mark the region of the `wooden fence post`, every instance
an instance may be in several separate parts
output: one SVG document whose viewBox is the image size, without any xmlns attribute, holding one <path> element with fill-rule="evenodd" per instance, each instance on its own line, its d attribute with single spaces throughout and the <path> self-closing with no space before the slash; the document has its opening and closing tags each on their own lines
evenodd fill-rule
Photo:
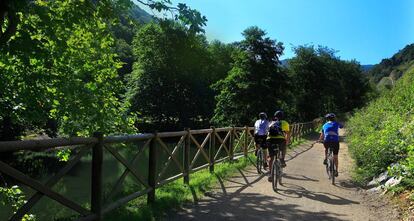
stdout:
<svg viewBox="0 0 414 221">
<path fill-rule="evenodd" d="M 95 144 L 92 149 L 92 169 L 91 174 L 92 172 L 91 193 L 91 212 L 97 215 L 97 219 L 95 219 L 99 221 L 102 220 L 102 175 L 103 153 L 103 134 L 100 132 L 96 132 L 92 135 L 98 139 L 98 143 Z"/>
<path fill-rule="evenodd" d="M 152 188 L 150 192 L 148 192 L 147 197 L 147 203 L 150 204 L 154 203 L 155 201 L 156 180 L 157 171 L 156 170 L 157 150 L 155 143 L 155 141 L 157 137 L 157 132 L 155 132 L 153 137 L 150 142 L 149 151 L 149 156 L 148 175 L 148 185 Z"/>
<path fill-rule="evenodd" d="M 215 127 L 211 127 L 212 130 L 210 139 L 209 156 L 210 163 L 209 168 L 210 173 L 213 173 L 214 171 L 215 158 L 214 160 L 215 153 L 216 143 Z"/>
<path fill-rule="evenodd" d="M 297 124 L 293 124 L 292 136 L 292 140 L 293 142 L 296 141 L 296 132 Z"/>
<path fill-rule="evenodd" d="M 244 156 L 247 157 L 248 153 L 248 131 L 249 133 L 248 128 L 248 126 L 245 126 L 245 131 L 244 135 L 245 133 L 244 140 Z"/>
<path fill-rule="evenodd" d="M 185 139 L 184 149 L 183 154 L 184 154 L 183 159 L 184 176 L 183 177 L 184 184 L 189 184 L 190 176 L 190 149 L 191 139 L 190 137 L 191 133 L 189 128 L 186 128 L 187 133 Z"/>
<path fill-rule="evenodd" d="M 233 148 L 234 149 L 233 147 L 234 143 L 234 137 L 235 137 L 234 135 L 235 131 L 233 126 L 230 130 L 231 130 L 230 133 L 230 139 L 229 150 L 230 154 L 229 159 L 231 161 L 233 161 L 234 152 Z"/>
</svg>

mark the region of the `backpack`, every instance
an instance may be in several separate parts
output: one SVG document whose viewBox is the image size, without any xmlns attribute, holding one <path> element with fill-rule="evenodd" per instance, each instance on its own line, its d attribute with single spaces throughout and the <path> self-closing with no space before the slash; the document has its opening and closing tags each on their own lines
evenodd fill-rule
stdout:
<svg viewBox="0 0 414 221">
<path fill-rule="evenodd" d="M 270 126 L 269 129 L 269 136 L 284 136 L 284 133 L 282 129 L 282 122 L 278 120 L 278 121 L 273 122 Z"/>
</svg>

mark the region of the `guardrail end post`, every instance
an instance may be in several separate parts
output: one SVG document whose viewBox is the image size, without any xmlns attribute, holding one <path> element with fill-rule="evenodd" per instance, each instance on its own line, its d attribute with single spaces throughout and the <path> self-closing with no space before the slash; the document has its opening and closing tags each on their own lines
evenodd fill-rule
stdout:
<svg viewBox="0 0 414 221">
<path fill-rule="evenodd" d="M 215 159 L 214 160 L 216 144 L 215 127 L 212 126 L 211 128 L 212 130 L 210 140 L 209 157 L 210 162 L 209 163 L 209 169 L 210 173 L 214 173 L 214 169 Z"/>
<path fill-rule="evenodd" d="M 244 150 L 243 148 L 244 152 L 244 156 L 247 157 L 248 155 L 248 131 L 249 133 L 248 129 L 248 126 L 245 126 L 245 131 L 244 136 L 245 134 L 244 139 Z"/>
<path fill-rule="evenodd" d="M 157 170 L 156 172 L 156 168 L 157 150 L 155 144 L 155 139 L 158 137 L 157 132 L 155 132 L 153 138 L 151 138 L 149 149 L 149 153 L 148 178 L 148 183 L 151 190 L 147 195 L 147 204 L 153 204 L 155 201 L 156 180 Z"/>
<path fill-rule="evenodd" d="M 183 154 L 183 163 L 184 173 L 183 180 L 184 184 L 188 185 L 189 184 L 190 176 L 190 148 L 191 140 L 190 138 L 191 132 L 189 128 L 186 128 L 187 133 L 185 138 L 185 142 Z"/>
<path fill-rule="evenodd" d="M 230 141 L 229 150 L 230 154 L 229 159 L 231 163 L 234 159 L 234 137 L 235 129 L 234 125 L 231 129 L 230 136 Z"/>
<path fill-rule="evenodd" d="M 92 169 L 91 174 L 92 172 L 91 193 L 91 209 L 92 213 L 96 214 L 98 221 L 102 220 L 102 191 L 103 193 L 102 186 L 102 175 L 103 153 L 103 133 L 99 132 L 94 132 L 92 135 L 98 139 L 98 143 L 95 144 L 92 149 Z"/>
</svg>

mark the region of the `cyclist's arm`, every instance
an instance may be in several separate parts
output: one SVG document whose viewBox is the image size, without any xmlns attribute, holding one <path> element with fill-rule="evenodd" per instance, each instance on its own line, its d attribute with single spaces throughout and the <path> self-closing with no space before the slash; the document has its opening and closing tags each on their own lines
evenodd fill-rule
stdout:
<svg viewBox="0 0 414 221">
<path fill-rule="evenodd" d="M 283 130 L 285 135 L 284 138 L 285 136 L 286 145 L 289 145 L 290 143 L 291 136 L 290 127 L 289 123 L 285 122 L 283 122 L 282 125 L 282 130 Z"/>
<path fill-rule="evenodd" d="M 291 133 L 292 132 L 288 131 L 285 133 L 286 145 L 289 145 L 290 144 L 291 134 Z"/>
<path fill-rule="evenodd" d="M 323 141 L 324 139 L 324 135 L 323 131 L 321 131 L 319 139 L 319 141 Z"/>
</svg>

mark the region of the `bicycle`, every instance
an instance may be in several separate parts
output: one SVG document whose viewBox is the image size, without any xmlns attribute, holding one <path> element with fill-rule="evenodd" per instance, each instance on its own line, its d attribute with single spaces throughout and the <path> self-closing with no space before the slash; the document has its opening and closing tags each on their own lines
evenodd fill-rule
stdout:
<svg viewBox="0 0 414 221">
<path fill-rule="evenodd" d="M 282 176 L 283 170 L 280 158 L 280 148 L 279 144 L 273 143 L 272 142 L 269 146 L 269 148 L 273 148 L 275 150 L 274 161 L 273 159 L 271 174 L 270 173 L 272 180 L 272 187 L 275 192 L 277 192 L 277 186 L 278 182 L 281 186 L 282 184 Z"/>
</svg>

